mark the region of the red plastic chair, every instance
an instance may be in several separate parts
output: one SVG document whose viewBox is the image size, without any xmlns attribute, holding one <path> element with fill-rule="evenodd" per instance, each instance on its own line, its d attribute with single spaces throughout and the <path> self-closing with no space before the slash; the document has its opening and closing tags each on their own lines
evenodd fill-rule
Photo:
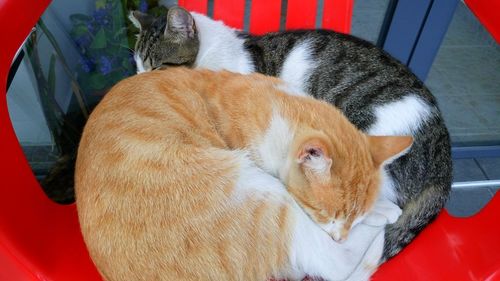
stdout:
<svg viewBox="0 0 500 281">
<path fill-rule="evenodd" d="M 500 44 L 500 19 L 499 15 L 500 7 L 500 0 L 490 0 L 486 1 L 478 0 L 465 0 L 465 2 L 479 20 L 495 39 L 498 44 Z"/>
<path fill-rule="evenodd" d="M 468 281 L 491 281 L 500 280 L 500 192 L 479 212 L 470 218 L 454 218 L 444 210 L 435 221 L 426 227 L 420 235 L 397 256 L 381 266 L 372 279 L 373 281 L 394 280 L 417 281 L 439 280 Z"/>
<path fill-rule="evenodd" d="M 7 109 L 6 94 L 2 93 L 0 101 L 1 154 L 3 164 L 0 173 L 0 280 L 102 280 L 89 257 L 79 230 L 75 205 L 62 206 L 51 202 L 43 193 L 31 171 L 15 135 Z M 493 222 L 500 210 L 500 198 L 498 194 L 488 208 L 475 217 L 467 219 L 453 219 L 445 212 L 429 227 L 401 254 L 383 266 L 375 276 L 375 280 L 488 280 L 493 280 L 499 276 L 500 249 L 499 245 L 500 227 Z M 49 0 L 28 1 L 0 0 L 0 35 L 3 39 L 0 55 L 0 89 L 6 89 L 7 75 L 14 55 L 48 4 Z M 250 21 L 250 32 L 257 34 L 278 30 L 281 1 L 253 0 Z M 349 33 L 353 0 L 324 0 L 324 13 L 322 17 L 322 27 Z M 317 1 L 288 0 L 286 28 L 314 28 Z M 214 6 L 214 17 L 240 29 L 243 24 L 244 0 L 225 1 L 216 0 Z M 206 13 L 207 0 L 194 1 L 180 0 L 180 4 L 190 10 Z"/>
</svg>

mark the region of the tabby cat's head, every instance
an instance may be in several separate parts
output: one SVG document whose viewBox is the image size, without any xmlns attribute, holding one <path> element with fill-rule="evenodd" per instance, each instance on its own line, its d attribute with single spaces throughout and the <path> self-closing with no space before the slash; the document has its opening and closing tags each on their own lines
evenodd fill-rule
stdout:
<svg viewBox="0 0 500 281">
<path fill-rule="evenodd" d="M 337 241 L 344 241 L 352 227 L 363 219 L 373 206 L 379 194 L 381 182 L 381 169 L 390 162 L 402 155 L 408 150 L 412 142 L 412 137 L 406 136 L 370 136 L 359 134 L 362 138 L 354 134 L 349 143 L 341 142 L 319 131 L 312 130 L 297 139 L 288 161 L 288 173 L 286 185 L 297 201 L 315 222 Z"/>
<path fill-rule="evenodd" d="M 199 49 L 199 41 L 198 34 L 194 20 L 191 14 L 183 8 L 175 6 L 169 9 L 166 15 L 156 17 L 137 11 L 132 11 L 128 17 L 136 27 L 139 28 L 139 32 L 135 48 L 134 58 L 136 62 L 138 73 L 169 66 L 190 65 L 194 63 Z"/>
</svg>

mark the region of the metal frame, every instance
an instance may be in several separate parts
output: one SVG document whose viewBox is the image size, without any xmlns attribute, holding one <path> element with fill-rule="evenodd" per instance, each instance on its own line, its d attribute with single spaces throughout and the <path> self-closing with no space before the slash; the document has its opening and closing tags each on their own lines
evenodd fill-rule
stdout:
<svg viewBox="0 0 500 281">
<path fill-rule="evenodd" d="M 440 0 L 438 1 L 432 0 L 425 17 L 424 22 L 418 36 L 415 44 L 409 58 L 408 65 L 413 72 L 423 81 L 425 80 L 436 56 L 453 17 L 459 0 Z"/>
<path fill-rule="evenodd" d="M 419 1 L 409 0 L 390 0 L 380 33 L 377 45 L 383 48 L 393 56 L 408 66 L 423 82 L 426 78 L 443 40 L 454 14 L 459 1 L 457 0 L 423 0 Z M 466 146 L 458 146 L 453 143 L 452 152 L 453 159 L 472 158 L 500 157 L 500 144 L 496 143 L 490 145 Z M 500 180 L 488 180 L 484 181 L 477 181 L 457 182 L 453 183 L 453 188 L 478 187 L 500 187 Z"/>
<path fill-rule="evenodd" d="M 405 64 L 423 81 L 426 77 L 429 71 L 453 16 L 459 0 L 422 0 L 418 1 L 410 0 L 391 0 L 388 11 L 382 28 L 378 45 L 382 47 L 393 56 Z"/>
<path fill-rule="evenodd" d="M 479 146 L 457 147 L 452 147 L 452 155 L 453 159 L 474 158 L 500 157 L 500 145 L 492 145 L 490 146 Z"/>
<path fill-rule="evenodd" d="M 452 184 L 452 188 L 468 188 L 487 187 L 500 187 L 500 180 L 486 180 L 482 181 L 472 181 L 460 182 L 456 182 Z"/>
<path fill-rule="evenodd" d="M 383 48 L 393 56 L 408 66 L 411 57 L 412 51 L 417 43 L 419 35 L 424 24 L 429 9 L 433 0 L 421 0 L 417 1 L 411 0 L 397 0 L 395 8 L 387 32 L 385 40 L 383 43 Z"/>
</svg>

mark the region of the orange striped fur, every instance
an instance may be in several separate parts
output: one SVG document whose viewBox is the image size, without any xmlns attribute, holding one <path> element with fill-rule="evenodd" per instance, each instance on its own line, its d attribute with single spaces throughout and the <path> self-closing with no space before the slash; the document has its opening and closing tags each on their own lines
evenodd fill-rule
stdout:
<svg viewBox="0 0 500 281">
<path fill-rule="evenodd" d="M 300 265 L 294 266 L 294 232 L 308 217 L 301 215 L 295 201 L 320 226 L 335 221 L 342 222 L 339 239 L 345 238 L 354 220 L 365 214 L 372 206 L 379 190 L 380 168 L 384 161 L 398 154 L 410 145 L 411 137 L 368 137 L 357 130 L 332 106 L 311 98 L 290 96 L 276 88 L 282 83 L 277 79 L 255 74 L 247 76 L 225 72 L 172 68 L 168 70 L 144 73 L 121 81 L 107 94 L 91 115 L 84 130 L 78 153 L 75 183 L 77 207 L 83 235 L 93 261 L 106 280 L 265 280 L 271 277 L 302 277 L 296 273 Z M 289 147 L 277 147 L 286 151 L 277 169 L 266 164 L 266 147 L 274 144 L 266 141 L 271 123 L 280 125 L 283 119 L 290 133 Z M 311 234 L 323 235 L 311 226 Z M 266 178 L 259 182 L 258 175 Z"/>
</svg>

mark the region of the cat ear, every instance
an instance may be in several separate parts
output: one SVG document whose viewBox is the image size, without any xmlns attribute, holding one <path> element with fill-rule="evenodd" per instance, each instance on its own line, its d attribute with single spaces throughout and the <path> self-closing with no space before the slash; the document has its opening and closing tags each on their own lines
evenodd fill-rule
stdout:
<svg viewBox="0 0 500 281">
<path fill-rule="evenodd" d="M 413 142 L 413 137 L 409 136 L 368 136 L 368 137 L 372 158 L 376 166 L 386 165 L 408 152 Z"/>
<path fill-rule="evenodd" d="M 307 141 L 303 144 L 301 146 L 297 157 L 297 161 L 300 165 L 305 173 L 306 177 L 310 177 L 312 176 L 316 178 L 320 177 L 326 179 L 330 177 L 330 169 L 332 164 L 332 160 L 329 154 L 329 152 L 323 140 L 319 139 L 313 139 Z"/>
<path fill-rule="evenodd" d="M 165 34 L 170 31 L 180 35 L 186 38 L 195 38 L 195 23 L 193 18 L 191 14 L 186 10 L 180 7 L 173 7 L 169 9 L 167 16 L 167 27 L 165 30 Z"/>
<path fill-rule="evenodd" d="M 152 23 L 154 21 L 154 17 L 145 13 L 138 11 L 131 11 L 129 14 L 129 20 L 141 31 L 148 28 Z"/>
</svg>

